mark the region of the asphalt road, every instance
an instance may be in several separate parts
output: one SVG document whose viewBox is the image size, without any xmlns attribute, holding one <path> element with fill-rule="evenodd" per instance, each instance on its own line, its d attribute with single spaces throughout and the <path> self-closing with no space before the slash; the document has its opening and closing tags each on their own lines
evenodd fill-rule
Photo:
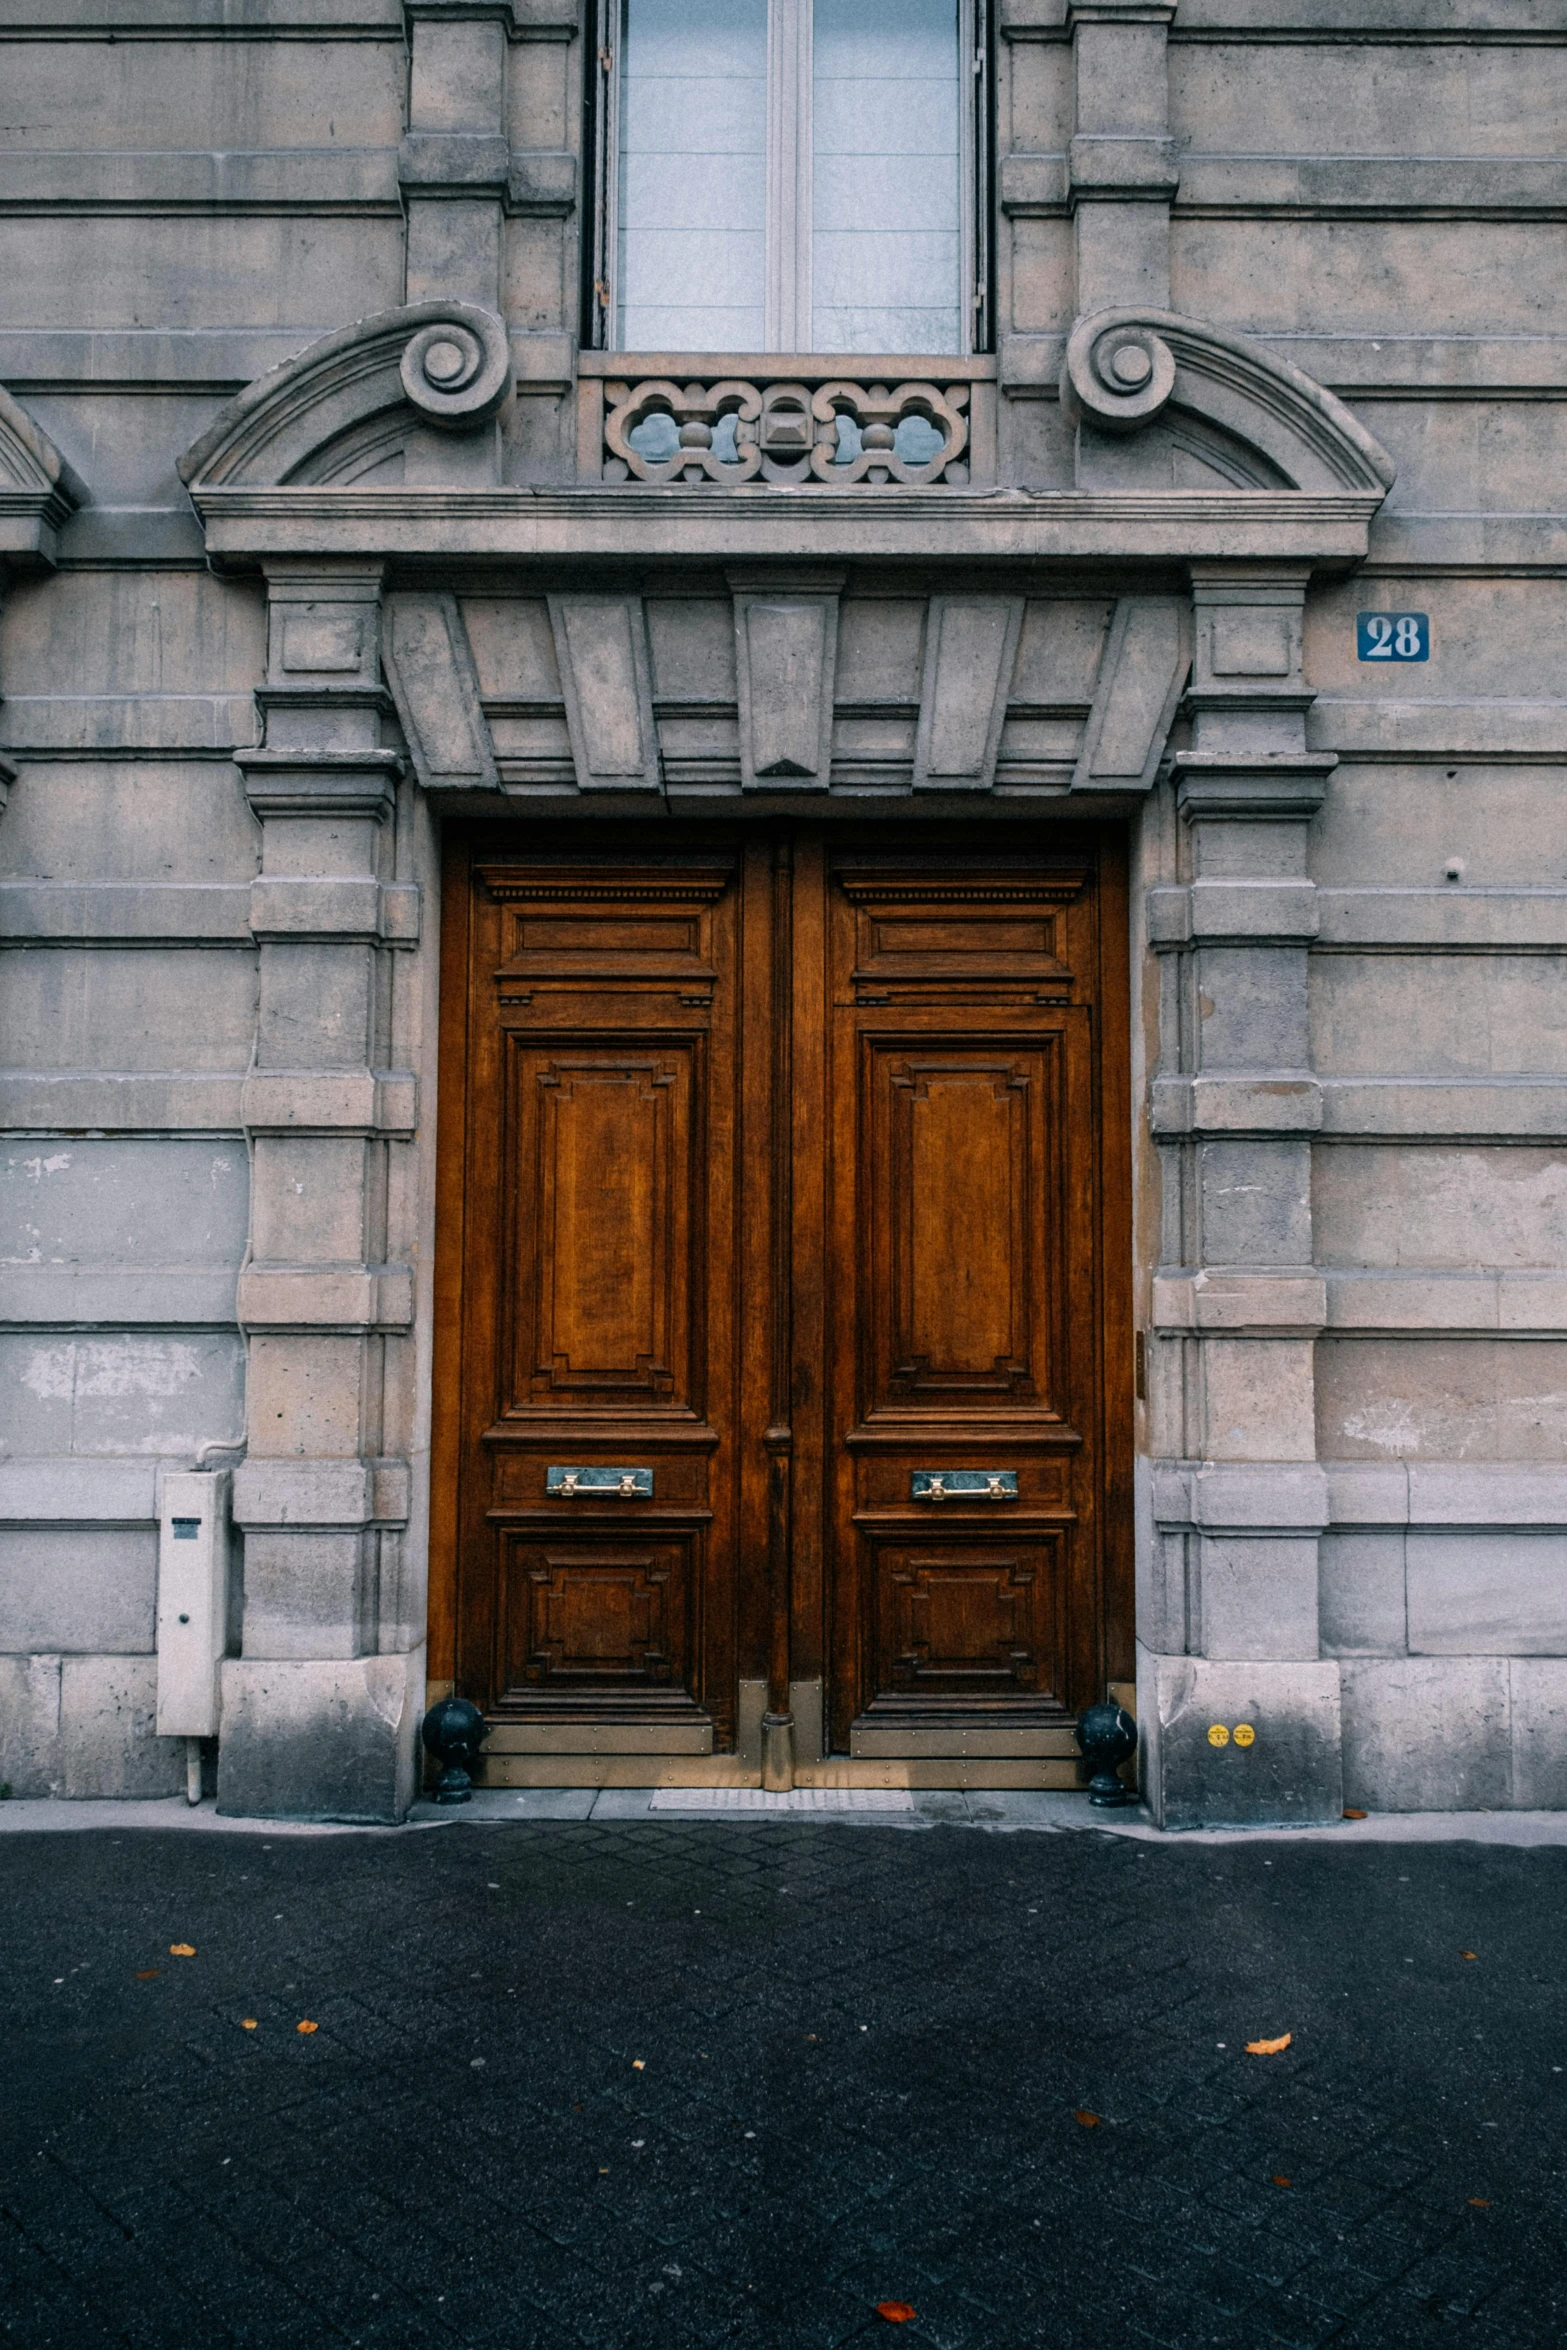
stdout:
<svg viewBox="0 0 1567 2350">
<path fill-rule="evenodd" d="M 8 1837 L 0 1849 L 0 2339 L 40 2350 L 487 2344 L 498 2350 L 813 2350 L 880 2341 L 980 2350 L 1103 2344 L 1552 2347 L 1566 2341 L 1567 1850 L 1452 1845 L 1156 1844 L 1109 1836 L 668 1818 L 324 1837 L 105 1829 Z"/>
</svg>

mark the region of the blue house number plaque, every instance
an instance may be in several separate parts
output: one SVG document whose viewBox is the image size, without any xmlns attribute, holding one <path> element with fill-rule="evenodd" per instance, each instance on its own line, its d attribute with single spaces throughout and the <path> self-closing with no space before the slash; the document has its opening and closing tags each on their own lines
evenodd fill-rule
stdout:
<svg viewBox="0 0 1567 2350">
<path fill-rule="evenodd" d="M 1360 661 L 1423 662 L 1428 659 L 1430 646 L 1429 616 L 1420 612 L 1363 612 L 1357 615 L 1357 652 Z"/>
</svg>

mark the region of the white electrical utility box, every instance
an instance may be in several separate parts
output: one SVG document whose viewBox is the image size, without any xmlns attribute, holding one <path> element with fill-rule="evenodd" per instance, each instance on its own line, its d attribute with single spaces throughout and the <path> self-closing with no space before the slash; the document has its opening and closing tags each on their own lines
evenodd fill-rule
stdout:
<svg viewBox="0 0 1567 2350">
<path fill-rule="evenodd" d="M 226 1651 L 228 1606 L 228 1472 L 165 1472 L 161 1493 L 157 1615 L 157 1733 L 161 1736 L 212 1737 L 219 1728 L 219 1662 Z"/>
</svg>

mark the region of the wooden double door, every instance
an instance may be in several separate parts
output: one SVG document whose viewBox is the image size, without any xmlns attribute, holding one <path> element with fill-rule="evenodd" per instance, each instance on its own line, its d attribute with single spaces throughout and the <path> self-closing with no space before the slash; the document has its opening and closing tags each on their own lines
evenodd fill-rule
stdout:
<svg viewBox="0 0 1567 2350">
<path fill-rule="evenodd" d="M 1130 1665 L 1130 1410 L 1124 883 L 1113 836 L 974 828 L 628 828 L 600 825 L 451 837 L 445 921 L 435 1556 L 446 1565 L 433 1624 L 459 1691 L 481 1703 L 514 1753 L 720 1753 L 736 1746 L 744 1700 L 796 1711 L 800 1755 L 1016 1757 L 1061 1752 L 1072 1717 Z"/>
</svg>

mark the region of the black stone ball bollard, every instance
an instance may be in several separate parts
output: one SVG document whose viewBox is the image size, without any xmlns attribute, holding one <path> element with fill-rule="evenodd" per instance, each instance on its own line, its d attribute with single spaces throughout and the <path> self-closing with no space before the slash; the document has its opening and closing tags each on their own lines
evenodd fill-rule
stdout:
<svg viewBox="0 0 1567 2350">
<path fill-rule="evenodd" d="M 1125 1806 L 1138 1800 L 1121 1782 L 1116 1771 L 1137 1749 L 1137 1731 L 1134 1719 L 1121 1705 L 1109 1700 L 1086 1708 L 1076 1725 L 1075 1736 L 1081 1752 L 1092 1767 L 1089 1798 L 1093 1805 L 1104 1808 Z"/>
<path fill-rule="evenodd" d="M 422 1741 L 427 1751 L 443 1766 L 433 1799 L 440 1805 L 453 1805 L 470 1801 L 472 1790 L 470 1770 L 478 1756 L 489 1727 L 479 1709 L 469 1701 L 454 1696 L 443 1699 L 430 1708 L 422 1725 Z"/>
</svg>

